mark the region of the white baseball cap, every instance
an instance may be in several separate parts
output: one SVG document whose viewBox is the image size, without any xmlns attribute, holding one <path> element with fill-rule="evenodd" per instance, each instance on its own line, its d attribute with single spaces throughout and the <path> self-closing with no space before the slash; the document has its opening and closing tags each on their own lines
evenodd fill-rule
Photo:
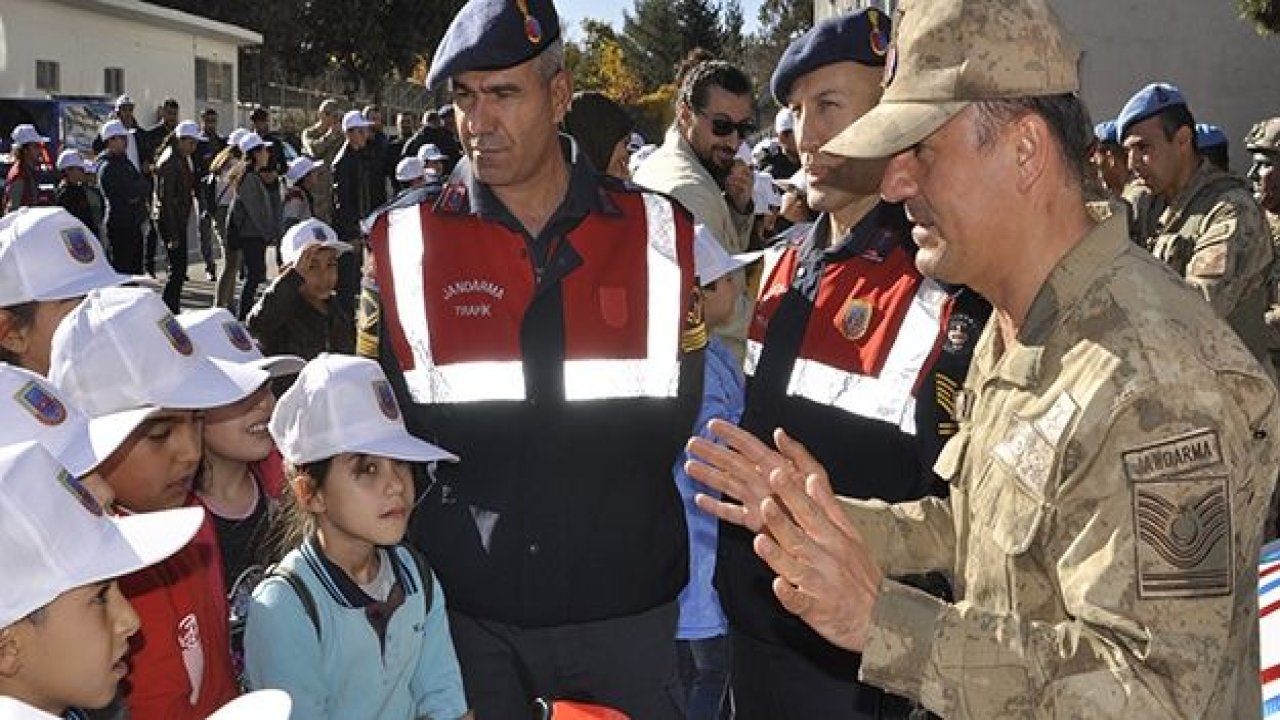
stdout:
<svg viewBox="0 0 1280 720">
<path fill-rule="evenodd" d="M 417 153 L 417 158 L 424 163 L 434 161 L 441 161 L 447 159 L 445 155 L 440 151 L 437 145 L 430 143 L 426 143 L 420 147 Z"/>
<path fill-rule="evenodd" d="M 292 699 L 286 691 L 275 689 L 265 689 L 251 692 L 239 696 L 208 717 L 207 720 L 289 720 L 292 707 Z"/>
<path fill-rule="evenodd" d="M 286 174 L 286 179 L 291 183 L 295 184 L 304 178 L 311 172 L 325 164 L 323 160 L 317 161 L 305 155 L 301 155 L 290 162 Z"/>
<path fill-rule="evenodd" d="M 177 137 L 182 138 L 188 138 L 202 141 L 206 139 L 195 121 L 187 120 L 179 122 L 174 131 Z"/>
<path fill-rule="evenodd" d="M 403 182 L 407 182 L 424 177 L 425 170 L 422 160 L 417 157 L 407 157 L 400 160 L 396 166 L 395 175 L 397 181 Z"/>
<path fill-rule="evenodd" d="M 294 466 L 330 458 L 342 453 L 360 453 L 410 462 L 457 461 L 457 456 L 408 434 L 392 388 L 378 363 L 365 358 L 324 353 L 308 363 L 294 383 L 279 399 L 269 424 L 269 431 L 284 458 Z"/>
<path fill-rule="evenodd" d="M 241 364 L 246 364 L 266 371 L 272 378 L 296 374 L 301 371 L 306 361 L 295 355 L 264 356 L 246 327 L 224 308 L 207 308 L 182 313 L 176 317 L 196 345 L 210 358 Z"/>
<path fill-rule="evenodd" d="M 127 94 L 122 94 L 115 99 L 114 106 L 117 110 L 123 106 L 134 106 L 135 104 L 131 97 Z"/>
<path fill-rule="evenodd" d="M 14 147 L 32 144 L 44 144 L 49 142 L 49 138 L 40 135 L 32 124 L 19 124 L 13 130 L 11 134 L 12 144 Z"/>
<path fill-rule="evenodd" d="M 706 286 L 723 276 L 743 267 L 760 258 L 764 254 L 760 251 L 735 255 L 729 255 L 707 225 L 697 224 L 695 228 L 694 244 L 695 270 L 699 285 Z"/>
<path fill-rule="evenodd" d="M 244 128 L 237 127 L 230 132 L 227 140 L 227 144 L 239 148 L 239 143 L 241 139 L 251 131 Z"/>
<path fill-rule="evenodd" d="M 204 510 L 194 507 L 109 518 L 93 496 L 38 443 L 0 448 L 0 578 L 0 627 L 6 627 L 45 606 L 69 590 L 127 575 L 166 559 L 189 543 L 203 522 Z"/>
<path fill-rule="evenodd" d="M 84 224 L 61 207 L 24 207 L 0 218 L 0 308 L 36 301 L 64 300 L 81 296 L 96 288 L 119 285 L 131 281 L 130 277 L 116 273 L 107 260 L 101 244 Z"/>
<path fill-rule="evenodd" d="M 116 137 L 122 136 L 126 136 L 135 131 L 126 127 L 123 122 L 117 119 L 112 119 L 103 124 L 100 131 L 100 135 L 104 142 Z"/>
<path fill-rule="evenodd" d="M 360 110 L 350 110 L 344 114 L 342 121 L 342 127 L 344 132 L 360 128 L 367 128 L 374 125 L 366 119 Z"/>
<path fill-rule="evenodd" d="M 753 193 L 753 202 L 756 215 L 768 214 L 772 209 L 780 208 L 782 201 L 782 194 L 769 174 L 756 171 L 754 180 Z"/>
<path fill-rule="evenodd" d="M 780 134 L 784 132 L 793 131 L 795 122 L 794 114 L 789 107 L 782 107 L 775 116 L 774 128 L 776 133 Z"/>
<path fill-rule="evenodd" d="M 246 131 L 237 144 L 242 153 L 247 154 L 262 146 L 270 147 L 274 143 L 265 141 L 260 137 L 258 133 L 251 131 Z"/>
<path fill-rule="evenodd" d="M 339 239 L 332 227 L 320 220 L 313 218 L 294 223 L 285 233 L 280 242 L 281 260 L 284 265 L 294 264 L 308 245 L 319 244 L 334 249 L 340 255 L 353 249 L 352 245 Z"/>
<path fill-rule="evenodd" d="M 39 443 L 77 478 L 87 475 L 108 456 L 95 453 L 89 434 L 88 418 L 63 398 L 50 382 L 41 376 L 24 368 L 0 363 L 0 406 L 4 422 L 0 422 L 0 448 L 34 441 Z"/>
<path fill-rule="evenodd" d="M 199 410 L 225 406 L 249 396 L 270 378 L 266 370 L 210 358 L 195 344 L 155 291 L 125 287 L 94 290 L 60 323 L 53 336 L 48 379 L 89 417 L 90 438 L 98 457 L 108 457 L 140 424 L 164 409 Z"/>
<path fill-rule="evenodd" d="M 56 169 L 61 170 L 66 170 L 72 168 L 79 168 L 83 170 L 88 170 L 87 166 L 81 153 L 75 149 L 64 149 L 59 155 L 56 162 Z"/>
</svg>

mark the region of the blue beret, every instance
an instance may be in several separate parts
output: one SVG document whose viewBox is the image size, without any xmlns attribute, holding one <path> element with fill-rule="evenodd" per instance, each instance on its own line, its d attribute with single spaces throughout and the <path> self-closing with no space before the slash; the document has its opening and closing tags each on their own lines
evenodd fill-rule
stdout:
<svg viewBox="0 0 1280 720">
<path fill-rule="evenodd" d="M 560 37 L 560 21 L 552 0 L 469 0 L 454 18 L 437 48 L 426 81 L 427 88 L 432 91 L 447 79 L 468 71 L 509 68 L 534 58 Z"/>
<path fill-rule="evenodd" d="M 1187 105 L 1179 88 L 1167 83 L 1153 83 L 1139 90 L 1123 107 L 1116 120 L 1119 138 L 1123 139 L 1134 125 L 1160 113 L 1171 106 Z"/>
<path fill-rule="evenodd" d="M 851 14 L 829 18 L 819 23 L 788 46 L 781 57 L 771 79 L 771 91 L 775 101 L 784 106 L 788 105 L 791 88 L 796 79 L 825 65 L 850 61 L 874 67 L 883 67 L 890 43 L 892 24 L 888 17 L 875 8 L 868 8 Z"/>
<path fill-rule="evenodd" d="M 1228 139 L 1222 129 L 1215 125 L 1201 123 L 1196 125 L 1196 146 L 1199 151 L 1221 146 L 1227 146 L 1229 143 Z"/>
<path fill-rule="evenodd" d="M 1094 132 L 1096 140 L 1100 143 L 1118 145 L 1120 144 L 1120 139 L 1117 130 L 1117 123 L 1113 120 L 1106 120 L 1095 125 Z"/>
</svg>

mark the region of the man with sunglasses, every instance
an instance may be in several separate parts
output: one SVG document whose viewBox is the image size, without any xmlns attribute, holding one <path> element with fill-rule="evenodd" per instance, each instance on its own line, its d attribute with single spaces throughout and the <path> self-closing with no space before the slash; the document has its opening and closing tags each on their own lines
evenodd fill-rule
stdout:
<svg viewBox="0 0 1280 720">
<path fill-rule="evenodd" d="M 738 148 L 755 132 L 752 82 L 741 69 L 723 61 L 708 60 L 694 66 L 684 75 L 677 101 L 675 122 L 667 131 L 663 144 L 639 166 L 632 179 L 636 184 L 672 197 L 692 213 L 697 222 L 707 226 L 730 254 L 748 250 L 755 218 L 753 205 L 754 173 L 737 155 Z M 733 320 L 715 331 L 737 358 L 743 359 L 750 300 L 743 294 Z"/>
</svg>

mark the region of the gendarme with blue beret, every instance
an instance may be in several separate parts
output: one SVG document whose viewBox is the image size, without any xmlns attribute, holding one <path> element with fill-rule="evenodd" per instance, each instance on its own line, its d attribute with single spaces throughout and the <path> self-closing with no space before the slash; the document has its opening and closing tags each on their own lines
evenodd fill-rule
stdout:
<svg viewBox="0 0 1280 720">
<path fill-rule="evenodd" d="M 784 106 L 788 104 L 792 85 L 800 77 L 824 66 L 840 62 L 853 62 L 873 67 L 884 67 L 892 33 L 891 20 L 876 8 L 868 8 L 854 13 L 830 18 L 820 22 L 786 48 L 771 78 L 770 88 L 775 101 Z"/>
<path fill-rule="evenodd" d="M 465 72 L 480 70 L 496 70 L 515 66 L 535 58 L 559 39 L 561 34 L 559 17 L 552 0 L 469 0 L 454 18 L 437 48 L 426 81 L 427 88 L 433 90 L 449 79 Z"/>
<path fill-rule="evenodd" d="M 1148 85 L 1140 90 L 1125 103 L 1116 120 L 1119 137 L 1123 140 L 1135 125 L 1160 113 L 1170 107 L 1186 105 L 1185 99 L 1177 87 L 1169 83 L 1157 82 Z"/>
</svg>

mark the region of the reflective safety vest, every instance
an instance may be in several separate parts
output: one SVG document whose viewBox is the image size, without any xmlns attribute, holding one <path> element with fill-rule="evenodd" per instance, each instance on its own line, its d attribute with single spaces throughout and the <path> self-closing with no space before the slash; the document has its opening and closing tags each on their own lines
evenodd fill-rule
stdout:
<svg viewBox="0 0 1280 720">
<path fill-rule="evenodd" d="M 840 262 L 824 264 L 809 320 L 786 388 L 786 394 L 837 408 L 854 415 L 895 425 L 907 434 L 916 434 L 916 391 L 939 348 L 950 296 L 937 282 L 921 277 L 908 253 L 896 245 L 875 262 L 854 263 Z M 801 261 L 797 246 L 784 244 L 767 252 L 761 287 L 749 332 L 744 370 L 748 377 L 755 375 L 770 321 L 783 298 L 791 289 Z"/>
<path fill-rule="evenodd" d="M 484 221 L 472 214 L 443 212 L 426 204 L 390 210 L 371 234 L 388 340 L 414 403 L 428 404 L 529 400 L 522 346 L 526 312 L 536 295 L 547 290 L 532 262 L 525 237 L 499 223 Z M 576 401 L 624 398 L 671 398 L 678 395 L 680 336 L 692 289 L 692 225 L 667 199 L 654 194 L 609 192 L 618 214 L 592 213 L 563 238 L 573 249 L 577 265 L 557 280 L 563 299 L 563 400 Z"/>
</svg>

